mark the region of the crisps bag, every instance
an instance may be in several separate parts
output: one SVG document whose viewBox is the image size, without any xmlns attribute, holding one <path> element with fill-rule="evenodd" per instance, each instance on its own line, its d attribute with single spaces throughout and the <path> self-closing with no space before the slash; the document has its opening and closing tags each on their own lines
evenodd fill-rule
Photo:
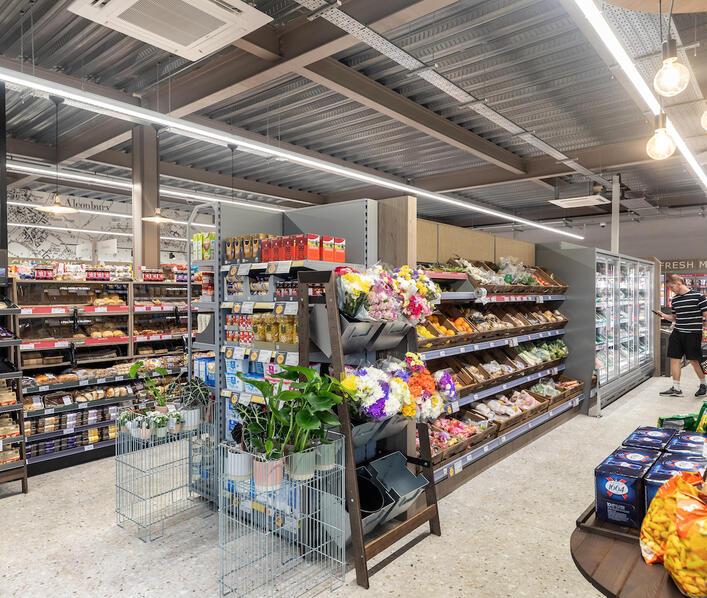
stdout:
<svg viewBox="0 0 707 598">
<path fill-rule="evenodd" d="M 663 562 L 668 537 L 675 531 L 676 523 L 675 515 L 676 509 L 676 500 L 679 495 L 688 496 L 698 496 L 696 485 L 702 484 L 702 477 L 699 473 L 691 472 L 681 472 L 663 484 L 658 490 L 642 522 L 640 533 L 640 546 L 642 555 L 646 563 L 650 564 Z"/>
<path fill-rule="evenodd" d="M 676 529 L 668 538 L 664 560 L 665 567 L 682 593 L 691 598 L 704 598 L 707 594 L 707 504 L 702 496 L 683 495 L 679 493 L 677 500 L 675 513 Z"/>
</svg>

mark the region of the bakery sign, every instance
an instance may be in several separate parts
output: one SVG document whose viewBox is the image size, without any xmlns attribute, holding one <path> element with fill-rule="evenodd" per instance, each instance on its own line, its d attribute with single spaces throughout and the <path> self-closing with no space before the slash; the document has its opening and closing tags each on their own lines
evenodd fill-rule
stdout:
<svg viewBox="0 0 707 598">
<path fill-rule="evenodd" d="M 687 259 L 667 260 L 661 262 L 661 270 L 665 273 L 696 273 L 707 272 L 707 258 L 691 258 Z"/>
</svg>

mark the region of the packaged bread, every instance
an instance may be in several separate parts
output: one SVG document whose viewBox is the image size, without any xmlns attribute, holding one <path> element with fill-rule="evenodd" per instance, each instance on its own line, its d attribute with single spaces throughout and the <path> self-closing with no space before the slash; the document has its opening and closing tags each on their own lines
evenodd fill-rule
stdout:
<svg viewBox="0 0 707 598">
<path fill-rule="evenodd" d="M 57 377 L 50 373 L 37 374 L 34 379 L 37 385 L 44 385 L 53 384 L 57 382 Z"/>
<path fill-rule="evenodd" d="M 74 373 L 65 373 L 57 376 L 57 382 L 63 383 L 74 382 L 78 381 L 79 379 L 78 375 Z"/>
</svg>

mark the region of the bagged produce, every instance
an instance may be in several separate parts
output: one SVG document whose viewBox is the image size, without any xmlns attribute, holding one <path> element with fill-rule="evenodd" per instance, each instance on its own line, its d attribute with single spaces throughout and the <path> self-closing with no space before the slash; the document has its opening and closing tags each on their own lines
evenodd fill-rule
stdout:
<svg viewBox="0 0 707 598">
<path fill-rule="evenodd" d="M 702 476 L 694 472 L 682 472 L 669 480 L 661 486 L 653 499 L 641 525 L 640 538 L 640 546 L 643 557 L 646 563 L 650 564 L 663 562 L 667 541 L 670 535 L 675 532 L 676 523 L 675 516 L 677 500 L 679 496 L 698 496 L 697 485 L 702 483 Z"/>
<path fill-rule="evenodd" d="M 695 431 L 696 429 L 698 414 L 680 414 L 676 415 L 664 417 L 659 417 L 657 426 L 660 428 L 673 428 L 686 431 Z"/>
<path fill-rule="evenodd" d="M 669 535 L 666 545 L 664 564 L 665 568 L 671 575 L 679 590 L 684 594 L 692 598 L 704 598 L 707 594 L 707 506 L 704 495 L 695 496 L 678 493 L 675 514 L 675 531 Z"/>
<path fill-rule="evenodd" d="M 700 410 L 697 418 L 696 427 L 695 431 L 705 433 L 703 432 L 707 432 L 707 401 L 704 401 Z"/>
</svg>

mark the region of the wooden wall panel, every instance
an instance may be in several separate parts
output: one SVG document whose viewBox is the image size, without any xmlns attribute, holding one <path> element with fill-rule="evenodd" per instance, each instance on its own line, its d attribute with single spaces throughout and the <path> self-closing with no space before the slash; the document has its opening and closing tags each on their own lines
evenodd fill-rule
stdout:
<svg viewBox="0 0 707 598">
<path fill-rule="evenodd" d="M 394 267 L 399 267 L 406 264 L 414 265 L 418 262 L 417 251 L 417 215 L 416 197 L 410 196 L 396 197 L 378 201 L 378 258 L 382 263 Z"/>
<path fill-rule="evenodd" d="M 495 237 L 495 258 L 496 263 L 502 257 L 514 257 L 520 259 L 525 265 L 535 265 L 535 245 L 529 242 L 517 240 L 506 237 Z"/>
<path fill-rule="evenodd" d="M 490 234 L 450 225 L 440 224 L 438 232 L 439 238 L 439 261 L 446 261 L 455 256 L 476 260 L 493 261 L 494 257 L 494 237 Z"/>
<path fill-rule="evenodd" d="M 438 261 L 438 230 L 439 224 L 435 222 L 422 219 L 417 219 L 417 258 L 418 262 L 429 262 L 433 263 Z"/>
</svg>

